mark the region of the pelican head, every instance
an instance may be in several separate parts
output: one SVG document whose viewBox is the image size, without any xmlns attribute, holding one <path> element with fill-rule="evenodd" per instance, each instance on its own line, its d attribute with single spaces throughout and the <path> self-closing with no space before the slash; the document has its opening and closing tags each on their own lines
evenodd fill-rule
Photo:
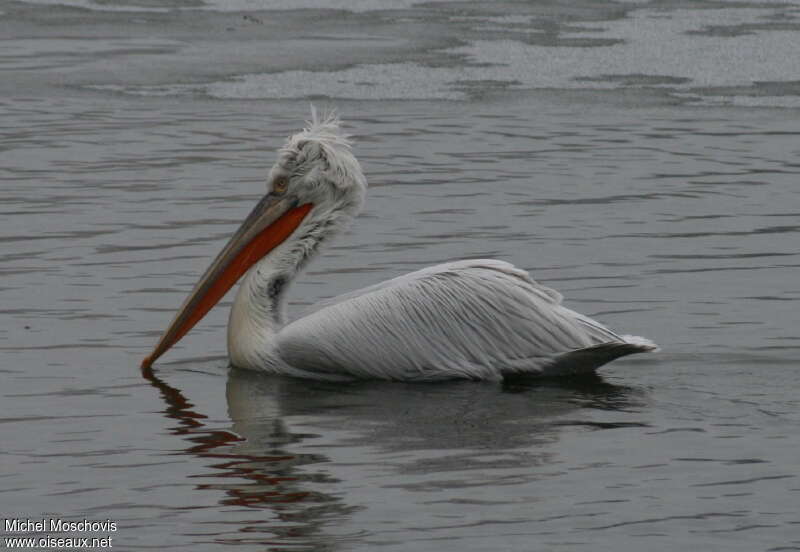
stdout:
<svg viewBox="0 0 800 552">
<path fill-rule="evenodd" d="M 199 280 L 153 351 L 141 364 L 145 370 L 195 326 L 242 276 L 249 271 L 271 275 L 259 280 L 262 284 L 274 286 L 276 282 L 289 282 L 315 251 L 321 241 L 339 230 L 357 215 L 364 203 L 367 183 L 359 163 L 352 154 L 347 136 L 341 132 L 338 119 L 334 114 L 320 119 L 312 107 L 312 119 L 302 131 L 288 138 L 267 178 L 267 193 L 258 203 Z"/>
<path fill-rule="evenodd" d="M 331 115 L 322 120 L 318 119 L 316 111 L 312 109 L 312 120 L 301 132 L 289 137 L 279 153 L 279 158 L 269 172 L 266 190 L 277 198 L 284 197 L 294 201 L 299 205 L 311 204 L 315 207 L 309 215 L 309 220 L 324 220 L 328 223 L 339 222 L 342 217 L 350 220 L 358 213 L 363 205 L 367 187 L 367 183 L 359 163 L 352 154 L 347 136 L 341 132 L 338 117 Z"/>
</svg>

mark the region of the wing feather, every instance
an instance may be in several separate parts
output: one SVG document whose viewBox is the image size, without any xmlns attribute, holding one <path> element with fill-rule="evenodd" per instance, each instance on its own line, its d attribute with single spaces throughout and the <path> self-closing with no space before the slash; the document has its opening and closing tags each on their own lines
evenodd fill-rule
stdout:
<svg viewBox="0 0 800 552">
<path fill-rule="evenodd" d="M 499 379 L 504 372 L 542 372 L 558 355 L 610 341 L 623 341 L 620 337 L 597 322 L 561 306 L 561 294 L 534 281 L 528 273 L 505 262 L 479 259 L 437 265 L 341 296 L 317 305 L 316 310 L 286 326 L 277 336 L 277 350 L 283 361 L 296 368 L 321 374 L 348 374 L 354 377 L 402 380 L 431 380 L 461 377 L 476 379 Z"/>
</svg>

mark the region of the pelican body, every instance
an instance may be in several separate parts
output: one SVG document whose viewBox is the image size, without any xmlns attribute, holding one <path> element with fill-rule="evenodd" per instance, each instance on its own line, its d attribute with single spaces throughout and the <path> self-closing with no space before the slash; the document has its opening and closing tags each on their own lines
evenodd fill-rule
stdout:
<svg viewBox="0 0 800 552">
<path fill-rule="evenodd" d="M 514 374 L 553 376 L 587 373 L 620 356 L 658 350 L 655 344 L 641 337 L 617 334 L 596 321 L 562 306 L 561 294 L 536 282 L 527 272 L 502 261 L 486 259 L 463 260 L 430 267 L 316 304 L 309 314 L 287 324 L 285 320 L 285 296 L 292 282 L 316 252 L 359 213 L 365 201 L 367 182 L 336 117 L 319 118 L 312 109 L 312 120 L 304 129 L 287 140 L 268 176 L 266 193 L 200 279 L 151 354 L 141 364 L 146 369 L 180 339 L 243 277 L 230 313 L 227 338 L 230 363 L 236 367 L 306 378 L 331 380 L 374 379 L 406 381 L 431 381 L 459 378 L 495 380 Z"/>
</svg>

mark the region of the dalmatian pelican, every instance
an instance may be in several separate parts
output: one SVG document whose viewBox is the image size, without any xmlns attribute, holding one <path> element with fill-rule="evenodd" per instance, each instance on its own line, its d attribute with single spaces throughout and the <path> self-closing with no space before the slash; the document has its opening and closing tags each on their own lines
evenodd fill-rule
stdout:
<svg viewBox="0 0 800 552">
<path fill-rule="evenodd" d="M 659 350 L 653 342 L 639 336 L 621 335 L 590 318 L 564 307 L 560 293 L 536 282 L 527 272 L 501 260 L 470 259 L 433 266 L 324 301 L 300 319 L 285 323 L 285 300 L 292 282 L 318 250 L 357 215 L 365 202 L 367 181 L 336 116 L 319 117 L 312 108 L 312 119 L 302 131 L 288 138 L 268 176 L 267 191 L 196 284 L 151 354 L 141 362 L 145 370 L 196 325 L 239 279 L 243 277 L 230 313 L 227 340 L 230 363 L 236 367 L 306 378 L 332 380 L 375 379 L 405 381 L 432 381 L 450 379 L 498 380 L 510 375 L 555 376 L 589 373 L 618 357 Z"/>
</svg>

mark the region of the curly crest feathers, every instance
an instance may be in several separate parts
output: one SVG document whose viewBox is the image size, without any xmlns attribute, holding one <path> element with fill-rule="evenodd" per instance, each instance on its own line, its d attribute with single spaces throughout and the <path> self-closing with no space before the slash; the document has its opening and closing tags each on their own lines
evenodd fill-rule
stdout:
<svg viewBox="0 0 800 552">
<path fill-rule="evenodd" d="M 312 103 L 311 108 L 311 120 L 305 121 L 306 126 L 299 132 L 289 137 L 281 151 L 287 153 L 292 153 L 301 149 L 305 143 L 310 141 L 317 142 L 325 149 L 341 148 L 349 151 L 351 147 L 350 136 L 341 131 L 341 122 L 335 110 L 324 113 L 321 118 L 316 108 Z"/>
</svg>

